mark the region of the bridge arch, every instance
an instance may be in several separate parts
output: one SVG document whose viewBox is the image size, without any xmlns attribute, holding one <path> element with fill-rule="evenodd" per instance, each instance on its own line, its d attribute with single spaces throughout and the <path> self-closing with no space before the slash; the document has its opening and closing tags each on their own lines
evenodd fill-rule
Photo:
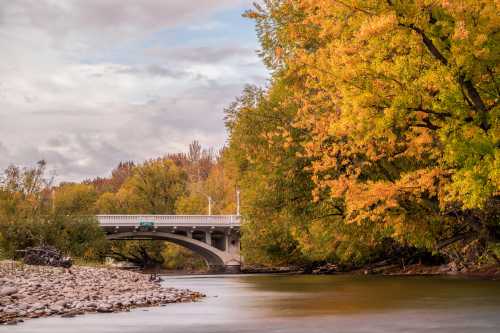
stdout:
<svg viewBox="0 0 500 333">
<path fill-rule="evenodd" d="M 190 238 L 181 234 L 177 234 L 165 232 L 139 231 L 134 232 L 125 232 L 110 234 L 106 237 L 110 240 L 129 240 L 140 239 L 163 240 L 180 245 L 200 255 L 205 260 L 210 271 L 238 271 L 241 264 L 239 258 L 226 252 L 220 250 L 206 243 L 196 239 Z"/>
</svg>

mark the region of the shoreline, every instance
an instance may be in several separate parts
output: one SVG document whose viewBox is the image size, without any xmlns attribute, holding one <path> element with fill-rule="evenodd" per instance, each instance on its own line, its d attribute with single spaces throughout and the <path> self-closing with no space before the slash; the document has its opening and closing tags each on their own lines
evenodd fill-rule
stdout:
<svg viewBox="0 0 500 333">
<path fill-rule="evenodd" d="M 163 287 L 157 282 L 150 281 L 148 275 L 129 271 L 110 268 L 100 268 L 80 266 L 74 266 L 69 269 L 54 267 L 25 265 L 20 263 L 4 261 L 0 263 L 0 324 L 7 325 L 14 325 L 29 319 L 52 316 L 71 317 L 88 313 L 105 313 L 129 311 L 134 308 L 159 306 L 171 303 L 188 302 L 194 302 L 205 296 L 201 293 L 185 289 Z"/>
<path fill-rule="evenodd" d="M 435 276 L 469 278 L 473 278 L 489 280 L 500 280 L 500 266 L 496 265 L 491 265 L 480 267 L 474 267 L 459 270 L 452 265 L 445 265 L 431 266 L 419 264 L 408 265 L 404 267 L 397 265 L 389 265 L 375 268 L 368 266 L 350 270 L 339 270 L 337 266 L 332 264 L 328 264 L 314 268 L 308 272 L 305 268 L 296 267 L 248 267 L 241 271 L 244 274 L 252 275 L 261 274 L 275 274 L 320 275 L 362 275 L 385 276 Z"/>
<path fill-rule="evenodd" d="M 494 265 L 478 267 L 463 268 L 459 270 L 454 265 L 428 266 L 415 264 L 403 268 L 399 267 L 383 269 L 378 274 L 389 276 L 444 276 L 468 278 L 475 278 L 489 280 L 500 280 L 500 266 Z"/>
</svg>

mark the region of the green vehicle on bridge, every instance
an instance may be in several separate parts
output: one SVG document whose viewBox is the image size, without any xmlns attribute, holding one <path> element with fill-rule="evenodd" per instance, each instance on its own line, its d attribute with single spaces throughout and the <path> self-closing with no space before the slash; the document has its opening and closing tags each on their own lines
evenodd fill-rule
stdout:
<svg viewBox="0 0 500 333">
<path fill-rule="evenodd" d="M 141 229 L 146 230 L 152 230 L 154 227 L 154 222 L 148 221 L 140 221 L 139 226 Z"/>
</svg>

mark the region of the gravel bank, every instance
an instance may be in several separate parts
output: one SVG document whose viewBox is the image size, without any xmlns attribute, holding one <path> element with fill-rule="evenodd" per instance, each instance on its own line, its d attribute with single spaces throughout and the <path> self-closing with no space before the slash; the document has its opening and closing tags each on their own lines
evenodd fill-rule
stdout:
<svg viewBox="0 0 500 333">
<path fill-rule="evenodd" d="M 149 275 L 115 269 L 84 267 L 73 266 L 69 271 L 61 268 L 22 265 L 10 262 L 0 262 L 0 324 L 15 324 L 26 319 L 58 315 L 64 317 L 70 317 L 86 313 L 127 311 L 132 308 L 139 307 L 155 306 L 170 303 L 195 301 L 205 295 L 188 290 L 161 287 L 159 283 L 149 282 Z"/>
</svg>

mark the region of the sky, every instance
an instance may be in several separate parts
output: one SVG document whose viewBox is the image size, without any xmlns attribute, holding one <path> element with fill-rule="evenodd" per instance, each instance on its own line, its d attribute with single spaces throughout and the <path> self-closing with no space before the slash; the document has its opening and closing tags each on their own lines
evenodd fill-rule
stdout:
<svg viewBox="0 0 500 333">
<path fill-rule="evenodd" d="M 105 176 L 121 161 L 132 160 L 137 162 L 175 152 L 184 152 L 194 139 L 206 147 L 222 148 L 227 138 L 223 120 L 225 107 L 238 96 L 246 84 L 265 85 L 268 74 L 255 51 L 259 48 L 252 21 L 241 17 L 243 11 L 251 7 L 252 0 L 0 0 L 0 170 L 10 165 L 32 166 L 43 158 L 58 181 L 79 181 L 90 177 Z"/>
</svg>

